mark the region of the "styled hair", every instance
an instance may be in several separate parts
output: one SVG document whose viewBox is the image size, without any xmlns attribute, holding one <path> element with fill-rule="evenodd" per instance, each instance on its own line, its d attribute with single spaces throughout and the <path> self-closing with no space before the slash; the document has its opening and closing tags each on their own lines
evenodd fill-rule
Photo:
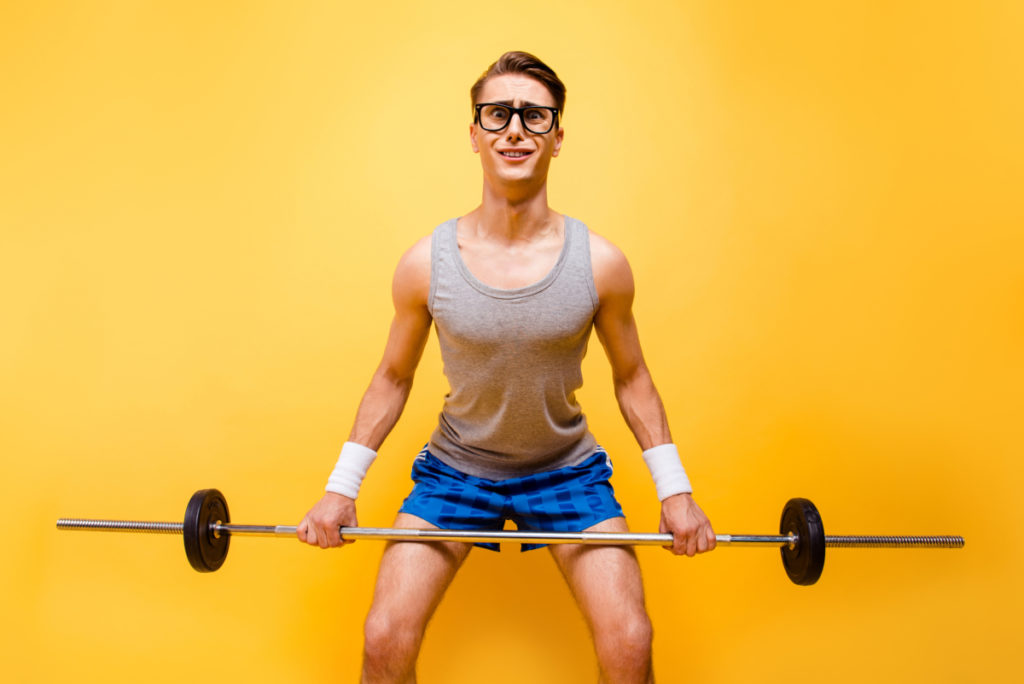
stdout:
<svg viewBox="0 0 1024 684">
<path fill-rule="evenodd" d="M 493 77 L 505 74 L 522 74 L 530 77 L 542 83 L 554 98 L 560 114 L 564 111 L 566 92 L 566 87 L 553 70 L 534 55 L 520 51 L 511 51 L 505 53 L 486 70 L 473 85 L 471 89 L 471 104 L 475 107 L 486 81 Z"/>
</svg>

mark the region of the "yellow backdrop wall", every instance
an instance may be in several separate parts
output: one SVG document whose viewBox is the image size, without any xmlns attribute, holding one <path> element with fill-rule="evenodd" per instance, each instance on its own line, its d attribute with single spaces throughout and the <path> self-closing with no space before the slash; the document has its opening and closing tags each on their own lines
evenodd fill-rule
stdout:
<svg viewBox="0 0 1024 684">
<path fill-rule="evenodd" d="M 661 682 L 904 681 L 960 682 L 1012 680 L 1021 646 L 1021 413 L 1024 370 L 1023 7 L 1018 3 L 561 2 L 538 5 L 453 2 L 299 3 L 9 2 L 0 7 L 0 242 L 3 503 L 8 551 L 0 568 L 4 597 L 2 655 L 7 681 L 184 681 L 199 674 L 230 682 L 356 681 L 363 623 L 381 547 L 369 542 L 327 553 L 279 540 L 236 539 L 224 569 L 210 576 L 193 573 L 173 538 L 57 532 L 60 515 L 178 520 L 192 490 L 213 486 L 225 492 L 237 522 L 295 523 L 318 496 L 380 353 L 390 318 L 389 279 L 400 252 L 435 225 L 476 205 L 481 175 L 467 137 L 470 83 L 505 49 L 526 49 L 549 61 L 568 85 L 565 146 L 551 173 L 551 203 L 621 245 L 636 270 L 641 338 L 702 505 L 720 532 L 773 532 L 783 501 L 798 494 L 816 500 L 829 532 L 961 533 L 969 540 L 963 552 L 831 551 L 821 583 L 810 589 L 788 584 L 775 552 L 727 548 L 692 561 L 641 549 Z M 597 677 L 585 628 L 546 553 L 472 554 L 428 632 L 419 672 L 423 682 L 589 682 Z M 363 525 L 386 525 L 408 490 L 410 459 L 429 435 L 446 389 L 435 344 L 431 341 L 405 414 L 367 480 L 359 511 Z M 656 529 L 658 509 L 646 470 L 614 403 L 607 364 L 593 343 L 581 400 L 599 440 L 617 457 L 614 483 L 635 530 Z"/>
</svg>

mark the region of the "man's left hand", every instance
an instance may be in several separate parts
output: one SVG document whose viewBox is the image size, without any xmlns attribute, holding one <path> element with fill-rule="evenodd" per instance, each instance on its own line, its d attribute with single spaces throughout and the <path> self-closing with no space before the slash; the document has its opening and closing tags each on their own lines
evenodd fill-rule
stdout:
<svg viewBox="0 0 1024 684">
<path fill-rule="evenodd" d="M 662 501 L 660 532 L 673 534 L 674 541 L 672 545 L 664 547 L 677 555 L 685 555 L 690 556 L 712 550 L 716 547 L 716 538 L 709 520 L 690 494 L 683 493 L 671 496 Z"/>
</svg>

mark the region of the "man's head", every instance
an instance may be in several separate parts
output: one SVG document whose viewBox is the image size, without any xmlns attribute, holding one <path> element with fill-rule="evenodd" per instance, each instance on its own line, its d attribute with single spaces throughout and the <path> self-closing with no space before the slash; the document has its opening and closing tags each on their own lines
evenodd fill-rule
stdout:
<svg viewBox="0 0 1024 684">
<path fill-rule="evenodd" d="M 474 107 L 480 101 L 480 96 L 487 81 L 494 77 L 506 74 L 521 74 L 537 80 L 547 89 L 554 99 L 554 105 L 560 113 L 564 111 L 566 92 L 566 87 L 551 68 L 536 57 L 528 53 L 519 51 L 511 51 L 505 53 L 484 72 L 471 88 L 471 102 Z"/>
<path fill-rule="evenodd" d="M 480 78 L 471 90 L 475 115 L 469 131 L 473 151 L 480 154 L 486 183 L 492 186 L 517 187 L 516 192 L 534 191 L 545 183 L 551 158 L 558 156 L 564 136 L 559 115 L 565 99 L 565 87 L 552 70 L 534 56 L 520 52 L 509 52 L 498 59 Z"/>
</svg>

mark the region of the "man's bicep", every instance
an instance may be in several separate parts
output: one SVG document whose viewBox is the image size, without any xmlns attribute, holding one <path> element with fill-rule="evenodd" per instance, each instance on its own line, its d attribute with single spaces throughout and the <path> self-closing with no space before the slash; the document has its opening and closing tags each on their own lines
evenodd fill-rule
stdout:
<svg viewBox="0 0 1024 684">
<path fill-rule="evenodd" d="M 399 379 L 410 379 L 414 373 L 428 338 L 432 319 L 427 306 L 430 274 L 429 263 L 429 238 L 425 238 L 412 247 L 401 259 L 395 273 L 392 288 L 392 296 L 395 312 L 381 365 L 383 370 Z"/>
<path fill-rule="evenodd" d="M 381 363 L 381 370 L 396 380 L 410 380 L 414 374 L 429 336 L 431 318 L 424 308 L 422 312 L 396 310 L 391 326 L 384 354 Z"/>
<path fill-rule="evenodd" d="M 618 381 L 630 378 L 644 365 L 637 327 L 632 308 L 634 296 L 634 280 L 629 264 L 622 252 L 608 241 L 595 235 L 592 244 L 595 284 L 599 297 L 599 306 L 595 318 L 595 329 L 611 365 L 614 378 Z"/>
<path fill-rule="evenodd" d="M 604 297 L 595 319 L 595 329 L 609 361 L 614 379 L 618 381 L 625 381 L 631 378 L 642 368 L 644 363 L 636 321 L 632 309 L 632 289 Z"/>
<path fill-rule="evenodd" d="M 636 322 L 630 307 L 621 303 L 615 304 L 603 304 L 595 319 L 595 329 L 609 361 L 614 378 L 618 381 L 630 378 L 643 366 L 643 359 Z"/>
</svg>

